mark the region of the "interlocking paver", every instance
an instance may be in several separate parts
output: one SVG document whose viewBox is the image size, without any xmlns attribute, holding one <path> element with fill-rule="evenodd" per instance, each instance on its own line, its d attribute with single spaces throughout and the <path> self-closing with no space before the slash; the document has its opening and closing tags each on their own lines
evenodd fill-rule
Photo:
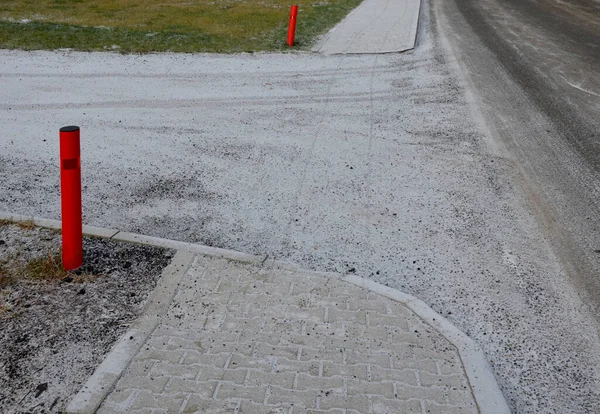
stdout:
<svg viewBox="0 0 600 414">
<path fill-rule="evenodd" d="M 200 367 L 193 365 L 186 365 L 174 364 L 164 361 L 157 361 L 154 365 L 150 373 L 154 378 L 160 377 L 173 378 L 194 379 L 197 377 Z"/>
<path fill-rule="evenodd" d="M 347 382 L 347 395 L 354 395 L 359 396 L 367 394 L 372 395 L 384 396 L 386 398 L 395 398 L 394 384 L 390 382 L 376 381 L 362 381 L 353 379 L 349 379 Z"/>
<path fill-rule="evenodd" d="M 175 363 L 179 361 L 184 355 L 185 351 L 181 350 L 172 351 L 168 350 L 159 349 L 148 346 L 143 348 L 137 356 L 136 359 L 137 361 L 148 360 L 157 360 L 167 361 Z"/>
<path fill-rule="evenodd" d="M 162 392 L 170 378 L 168 377 L 159 377 L 137 376 L 128 376 L 120 379 L 117 385 L 119 388 L 130 389 L 138 389 L 147 390 L 153 392 L 158 393 Z"/>
<path fill-rule="evenodd" d="M 363 363 L 372 365 L 376 365 L 383 368 L 390 368 L 390 359 L 391 359 L 389 354 L 379 353 L 374 354 L 368 353 L 353 350 L 347 352 L 346 363 L 351 364 L 356 364 Z"/>
<path fill-rule="evenodd" d="M 402 304 L 333 277 L 264 267 L 221 259 L 198 256 L 184 277 L 170 309 L 136 356 L 100 409 L 101 413 L 124 412 L 128 410 L 179 412 L 302 413 L 315 412 L 346 413 L 437 412 L 478 412 L 456 348 Z"/>
<path fill-rule="evenodd" d="M 354 365 L 340 364 L 332 363 L 334 362 L 325 361 L 323 365 L 323 369 L 322 376 L 327 377 L 334 376 L 348 379 L 352 379 L 367 380 L 368 376 L 368 371 L 367 364 L 360 364 Z"/>
<path fill-rule="evenodd" d="M 222 382 L 216 392 L 215 399 L 226 400 L 237 398 L 238 399 L 246 399 L 260 404 L 264 402 L 267 396 L 267 386 L 262 385 L 260 386 L 245 386 L 226 382 Z"/>
<path fill-rule="evenodd" d="M 445 392 L 443 388 L 435 387 L 430 387 L 408 386 L 404 385 L 400 387 L 396 387 L 395 397 L 403 400 L 416 399 L 430 400 L 439 404 L 443 404 L 447 402 L 446 401 Z"/>
<path fill-rule="evenodd" d="M 406 317 L 401 315 L 395 315 L 381 314 L 377 312 L 373 311 L 368 311 L 369 325 L 378 326 L 387 326 L 396 327 L 400 328 L 404 330 L 408 330 L 408 322 Z"/>
<path fill-rule="evenodd" d="M 190 395 L 180 411 L 183 413 L 194 413 L 229 414 L 234 413 L 236 409 L 241 405 L 240 401 L 233 400 L 228 401 L 208 399 L 199 395 Z"/>
<path fill-rule="evenodd" d="M 276 371 L 267 373 L 266 372 L 250 370 L 246 382 L 247 385 L 251 386 L 270 385 L 274 385 L 289 389 L 293 389 L 297 373 L 292 371 L 286 371 L 286 370 L 279 372 Z"/>
<path fill-rule="evenodd" d="M 460 376 L 455 374 L 449 375 L 438 375 L 432 374 L 425 372 L 420 372 L 420 385 L 425 386 L 447 386 L 457 388 L 464 387 L 464 380 Z"/>
<path fill-rule="evenodd" d="M 176 394 L 164 394 L 152 393 L 148 391 L 141 391 L 136 397 L 129 409 L 134 410 L 144 410 L 147 412 L 151 410 L 164 410 L 168 412 L 177 412 L 184 402 L 188 395 L 184 393 Z M 117 411 L 116 407 L 112 407 Z"/>
<path fill-rule="evenodd" d="M 333 362 L 342 363 L 344 359 L 344 350 L 340 348 L 313 348 L 303 347 L 298 360 L 308 361 L 325 360 Z"/>
<path fill-rule="evenodd" d="M 191 364 L 212 365 L 218 367 L 223 367 L 228 358 L 226 354 L 211 354 L 205 353 L 195 349 L 191 350 L 187 350 L 181 359 L 181 364 Z"/>
<path fill-rule="evenodd" d="M 319 361 L 293 361 L 281 358 L 277 360 L 277 369 L 282 372 L 287 371 L 298 373 L 308 373 L 315 376 L 319 374 L 321 365 Z"/>
<path fill-rule="evenodd" d="M 296 390 L 286 389 L 274 386 L 270 388 L 270 394 L 267 400 L 268 404 L 288 404 L 299 405 L 311 409 L 316 409 L 317 398 L 321 392 L 314 390 Z"/>
<path fill-rule="evenodd" d="M 419 400 L 398 401 L 398 400 L 387 399 L 377 396 L 373 396 L 371 399 L 371 406 L 373 412 L 384 413 L 394 413 L 413 414 L 422 413 L 422 409 L 421 404 Z"/>
<path fill-rule="evenodd" d="M 198 381 L 179 378 L 172 378 L 167 385 L 164 392 L 171 393 L 196 394 L 204 396 L 206 398 L 212 397 L 218 384 L 218 381 Z"/>
<path fill-rule="evenodd" d="M 366 413 L 371 412 L 370 407 L 370 402 L 368 398 L 364 396 L 346 396 L 333 393 L 325 394 L 321 397 L 319 407 L 324 410 L 334 409 L 351 408 L 361 413 Z"/>
<path fill-rule="evenodd" d="M 439 365 L 436 360 L 429 359 L 417 360 L 413 358 L 409 358 L 401 356 L 393 355 L 392 358 L 392 362 L 394 369 L 400 370 L 401 369 L 413 369 L 430 373 L 437 374 Z M 448 370 L 447 374 L 456 373 L 461 374 L 462 368 L 454 365 Z"/>
<path fill-rule="evenodd" d="M 230 368 L 227 369 L 223 368 L 218 368 L 211 366 L 201 366 L 195 379 L 199 381 L 205 381 L 214 380 L 232 382 L 232 383 L 241 385 L 244 384 L 249 373 L 249 370 L 242 368 L 238 368 L 234 369 Z"/>
<path fill-rule="evenodd" d="M 399 382 L 404 384 L 416 386 L 420 384 L 417 383 L 417 378 L 416 374 L 414 370 L 404 369 L 385 369 L 378 366 L 372 366 L 370 370 L 371 376 L 371 381 L 377 382 L 386 381 L 395 382 Z M 421 385 L 431 385 L 429 384 L 423 384 L 421 381 Z"/>
<path fill-rule="evenodd" d="M 345 380 L 342 376 L 330 377 L 322 377 L 300 373 L 298 375 L 296 388 L 300 390 L 312 390 L 337 391 L 341 392 L 344 388 L 345 384 Z"/>
<path fill-rule="evenodd" d="M 274 363 L 276 359 L 275 357 L 269 356 L 265 358 L 257 358 L 255 357 L 249 358 L 243 355 L 238 354 L 234 354 L 229 361 L 228 368 L 241 368 L 260 369 L 266 372 L 271 372 Z"/>
<path fill-rule="evenodd" d="M 352 338 L 370 339 L 380 339 L 388 342 L 389 337 L 388 333 L 390 328 L 382 325 L 378 326 L 365 326 L 357 324 L 348 324 L 347 327 L 348 336 Z"/>
</svg>

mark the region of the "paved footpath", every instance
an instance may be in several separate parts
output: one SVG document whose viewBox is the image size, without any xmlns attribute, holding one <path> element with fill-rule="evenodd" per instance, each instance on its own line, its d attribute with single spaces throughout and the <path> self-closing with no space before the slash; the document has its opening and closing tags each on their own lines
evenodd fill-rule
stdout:
<svg viewBox="0 0 600 414">
<path fill-rule="evenodd" d="M 505 412 L 503 398 L 497 410 L 480 410 L 457 348 L 404 304 L 360 286 L 360 277 L 352 284 L 337 275 L 304 271 L 274 262 L 249 260 L 241 253 L 238 260 L 179 252 L 154 292 L 137 324 L 123 337 L 70 405 L 66 412 L 89 412 L 116 413 L 125 412 L 212 413 L 451 413 Z M 122 232 L 121 240 L 140 241 Z M 489 393 L 499 392 L 494 381 Z"/>
<path fill-rule="evenodd" d="M 329 54 L 366 54 L 400 52 L 413 49 L 415 45 L 421 4 L 421 0 L 363 0 L 360 5 L 321 39 L 314 47 L 313 51 Z"/>
</svg>

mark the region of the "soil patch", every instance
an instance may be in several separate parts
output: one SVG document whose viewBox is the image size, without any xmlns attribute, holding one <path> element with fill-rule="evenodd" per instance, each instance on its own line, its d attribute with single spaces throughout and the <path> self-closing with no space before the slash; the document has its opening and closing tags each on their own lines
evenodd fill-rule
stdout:
<svg viewBox="0 0 600 414">
<path fill-rule="evenodd" d="M 108 352 L 115 341 L 123 334 L 142 308 L 147 296 L 174 255 L 175 251 L 96 238 L 84 238 L 84 266 L 75 272 L 60 272 L 60 233 L 52 230 L 4 224 L 0 224 L 0 350 L 0 413 L 40 413 L 61 412 Z"/>
</svg>

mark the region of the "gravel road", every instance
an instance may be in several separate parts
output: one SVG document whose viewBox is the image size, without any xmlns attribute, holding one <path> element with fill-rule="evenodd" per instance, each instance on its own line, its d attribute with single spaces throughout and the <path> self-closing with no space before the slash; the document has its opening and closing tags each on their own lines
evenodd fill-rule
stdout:
<svg viewBox="0 0 600 414">
<path fill-rule="evenodd" d="M 339 271 L 355 270 L 357 274 L 415 295 L 446 316 L 483 346 L 512 408 L 519 412 L 590 412 L 600 409 L 600 341 L 591 309 L 583 302 L 539 218 L 529 182 L 506 145 L 488 130 L 452 55 L 447 54 L 434 16 L 425 1 L 416 49 L 412 53 L 370 56 L 323 56 L 311 54 L 201 55 L 134 55 L 0 51 L 0 123 L 0 210 L 59 219 L 57 128 L 72 123 L 82 127 L 82 139 L 85 219 L 87 223 L 287 259 L 312 269 Z"/>
</svg>

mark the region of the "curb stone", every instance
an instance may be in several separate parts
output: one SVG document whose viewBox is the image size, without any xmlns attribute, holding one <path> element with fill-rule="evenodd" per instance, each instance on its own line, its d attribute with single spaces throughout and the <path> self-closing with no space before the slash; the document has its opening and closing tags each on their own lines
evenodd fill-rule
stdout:
<svg viewBox="0 0 600 414">
<path fill-rule="evenodd" d="M 104 400 L 113 389 L 121 375 L 127 368 L 134 357 L 140 350 L 148 338 L 159 324 L 161 318 L 167 311 L 171 302 L 175 295 L 181 280 L 189 268 L 196 254 L 179 250 L 173 258 L 170 264 L 164 269 L 157 285 L 150 295 L 140 315 L 124 335 L 118 340 L 109 353 L 87 381 L 83 387 L 70 402 L 66 410 L 67 413 L 79 414 L 95 412 L 101 405 Z"/>
<path fill-rule="evenodd" d="M 82 389 L 74 398 L 67 407 L 66 413 L 94 413 L 112 389 L 137 352 L 158 324 L 160 317 L 168 308 L 170 301 L 160 302 L 165 296 L 171 300 L 176 291 L 179 282 L 193 261 L 193 257 L 197 254 L 281 269 L 326 276 L 334 276 L 348 283 L 364 288 L 393 300 L 402 303 L 456 347 L 460 357 L 475 400 L 480 412 L 484 414 L 507 414 L 511 412 L 482 349 L 470 338 L 445 318 L 433 310 L 424 302 L 411 295 L 355 275 L 330 272 L 318 272 L 304 269 L 292 263 L 271 259 L 266 256 L 253 255 L 230 250 L 171 240 L 91 226 L 84 226 L 82 232 L 86 235 L 173 249 L 178 251 L 172 262 L 164 271 L 159 283 L 150 296 L 142 314 L 127 333 L 119 340 Z M 61 229 L 61 221 L 9 213 L 0 212 L 0 218 L 16 222 L 31 221 L 38 226 L 54 229 Z M 151 307 L 153 315 L 147 313 Z"/>
</svg>

